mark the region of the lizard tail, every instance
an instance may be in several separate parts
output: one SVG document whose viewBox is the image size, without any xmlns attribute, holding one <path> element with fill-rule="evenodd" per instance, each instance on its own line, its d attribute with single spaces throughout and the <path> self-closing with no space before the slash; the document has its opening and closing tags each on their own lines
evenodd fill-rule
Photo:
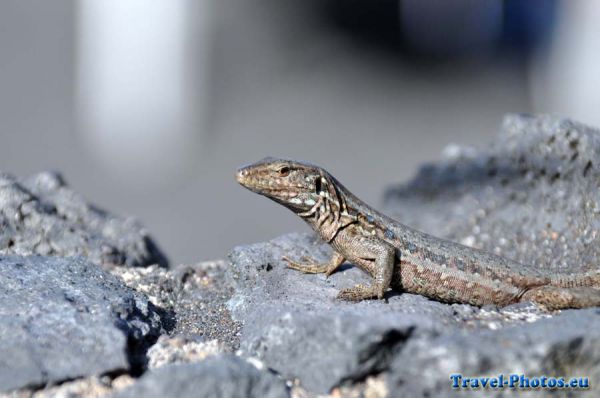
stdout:
<svg viewBox="0 0 600 398">
<path fill-rule="evenodd" d="M 567 288 L 584 287 L 595 287 L 600 288 L 600 270 L 595 270 L 582 273 L 574 274 L 564 274 L 560 273 L 552 276 L 550 284 L 554 286 Z"/>
<path fill-rule="evenodd" d="M 545 286 L 537 287 L 527 291 L 523 295 L 519 301 L 532 301 L 544 307 L 549 310 L 554 310 L 572 308 L 582 308 L 600 306 L 600 289 L 596 289 L 592 287 L 583 287 L 569 288 L 547 285 Z"/>
</svg>

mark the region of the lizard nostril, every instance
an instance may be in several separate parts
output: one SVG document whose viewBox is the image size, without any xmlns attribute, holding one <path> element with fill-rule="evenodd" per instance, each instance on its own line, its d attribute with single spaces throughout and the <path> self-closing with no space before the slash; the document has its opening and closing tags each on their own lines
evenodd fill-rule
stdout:
<svg viewBox="0 0 600 398">
<path fill-rule="evenodd" d="M 238 182 L 242 182 L 246 175 L 247 175 L 247 171 L 244 169 L 238 169 L 236 173 L 236 179 Z"/>
</svg>

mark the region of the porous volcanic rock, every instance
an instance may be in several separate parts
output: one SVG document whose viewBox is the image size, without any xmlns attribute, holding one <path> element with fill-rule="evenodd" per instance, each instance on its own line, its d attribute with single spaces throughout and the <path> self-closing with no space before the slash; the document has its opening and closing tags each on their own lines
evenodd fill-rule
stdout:
<svg viewBox="0 0 600 398">
<path fill-rule="evenodd" d="M 329 393 L 333 396 L 449 397 L 458 395 L 487 396 L 542 396 L 546 390 L 480 389 L 471 393 L 452 389 L 451 373 L 477 377 L 516 373 L 528 376 L 590 377 L 591 389 L 584 391 L 556 391 L 556 396 L 597 396 L 600 373 L 600 310 L 596 308 L 547 312 L 528 302 L 502 308 L 447 304 L 403 292 L 389 291 L 385 299 L 351 303 L 335 299 L 338 290 L 370 281 L 364 272 L 347 264 L 331 276 L 303 274 L 287 268 L 282 256 L 299 259 L 308 255 L 324 262 L 332 249 L 313 234 L 289 234 L 267 242 L 233 248 L 226 261 L 214 261 L 165 269 L 157 265 L 146 267 L 110 267 L 112 275 L 83 260 L 36 257 L 1 257 L 0 266 L 0 385 L 6 390 L 31 386 L 39 396 L 73 393 L 113 392 L 118 396 L 283 396 L 308 397 Z M 484 150 L 450 147 L 441 161 L 423 167 L 413 180 L 385 192 L 386 213 L 415 228 L 547 270 L 578 271 L 598 268 L 600 249 L 596 243 L 600 224 L 600 167 L 600 132 L 563 118 L 509 115 L 497 140 Z M 92 208 L 82 220 L 66 199 L 53 201 L 52 195 L 69 195 L 58 177 L 45 173 L 31 180 L 18 181 L 4 175 L 0 179 L 0 215 L 8 232 L 0 232 L 0 248 L 17 253 L 83 254 L 102 266 L 151 264 L 151 250 L 135 243 L 109 243 L 120 254 L 103 258 L 98 249 L 107 242 L 143 242 L 139 233 L 118 229 L 105 240 L 103 223 L 111 218 Z M 40 385 L 74 379 L 47 390 Z M 148 352 L 145 348 L 161 334 L 161 338 Z"/>
<path fill-rule="evenodd" d="M 190 398 L 194 397 L 249 398 L 285 398 L 289 396 L 285 383 L 274 375 L 265 370 L 260 370 L 241 358 L 230 355 L 209 358 L 200 362 L 192 364 L 167 365 L 148 372 L 142 376 L 138 382 L 114 395 L 115 398 L 137 397 L 160 398 L 167 397 Z"/>
<path fill-rule="evenodd" d="M 28 257 L 10 256 L 0 256 L 0 391 L 8 391 L 20 388 L 40 386 L 49 383 L 55 383 L 79 377 L 122 371 L 132 371 L 144 365 L 146 347 L 154 342 L 163 331 L 160 314 L 152 304 L 142 295 L 125 286 L 119 279 L 84 259 L 32 256 Z"/>
<path fill-rule="evenodd" d="M 414 178 L 407 183 L 389 188 L 385 194 L 385 212 L 402 223 L 431 234 L 498 254 L 525 264 L 530 264 L 543 269 L 571 271 L 597 269 L 600 263 L 600 192 L 600 131 L 576 122 L 547 116 L 510 115 L 505 118 L 502 129 L 496 140 L 487 148 L 479 150 L 456 146 L 447 147 L 443 160 L 423 166 Z"/>
<path fill-rule="evenodd" d="M 288 269 L 281 259 L 283 254 L 299 258 L 310 253 L 320 259 L 325 259 L 328 248 L 321 240 L 307 234 L 290 234 L 269 242 L 236 248 L 230 253 L 231 269 L 237 285 L 236 293 L 230 301 L 233 318 L 243 323 L 240 339 L 240 349 L 244 355 L 255 356 L 288 379 L 298 378 L 308 390 L 324 393 L 343 383 L 361 380 L 368 375 L 382 371 L 386 368 L 408 340 L 437 335 L 445 330 L 454 330 L 460 326 L 452 307 L 411 294 L 393 295 L 385 301 L 366 301 L 358 303 L 348 303 L 334 299 L 338 289 L 366 281 L 366 276 L 357 269 L 348 267 L 327 279 L 322 275 L 307 275 Z"/>
<path fill-rule="evenodd" d="M 299 259 L 306 255 L 324 261 L 330 253 L 328 246 L 312 235 L 291 234 L 263 243 L 235 248 L 228 256 L 237 290 L 229 302 L 233 318 L 241 323 L 240 353 L 256 357 L 287 379 L 297 379 L 308 391 L 323 393 L 340 386 L 357 384 L 372 376 L 384 375 L 390 396 L 455 396 L 449 376 L 454 373 L 476 376 L 523 373 L 529 376 L 598 377 L 600 358 L 599 314 L 597 309 L 571 310 L 549 313 L 526 302 L 500 309 L 443 304 L 407 293 L 390 292 L 386 301 L 347 303 L 334 299 L 338 290 L 369 280 L 365 274 L 347 265 L 330 277 L 304 274 L 285 268 L 282 255 Z M 537 117 L 514 115 L 506 118 L 501 135 L 488 149 L 480 150 L 450 147 L 442 161 L 425 167 L 407 184 L 389 189 L 386 194 L 386 212 L 406 224 L 429 233 L 493 252 L 546 270 L 577 271 L 596 269 L 600 263 L 600 246 L 596 244 L 600 222 L 600 170 L 595 164 L 600 157 L 600 132 L 575 122 L 543 116 Z M 518 396 L 522 390 L 485 390 L 486 395 Z M 597 392 L 594 383 L 589 391 Z"/>
<path fill-rule="evenodd" d="M 0 254 L 59 256 L 84 256 L 94 263 L 109 268 L 116 265 L 141 266 L 156 264 L 167 267 L 167 260 L 144 228 L 132 218 L 119 218 L 86 202 L 80 195 L 68 188 L 61 176 L 50 172 L 43 172 L 22 180 L 5 173 L 0 173 Z"/>
<path fill-rule="evenodd" d="M 469 393 L 469 388 L 453 389 L 450 375 L 459 374 L 465 377 L 496 377 L 502 374 L 508 382 L 511 375 L 532 377 L 562 377 L 566 379 L 588 377 L 590 389 L 553 391 L 556 396 L 598 396 L 598 387 L 593 384 L 600 378 L 600 309 L 594 308 L 581 310 L 567 310 L 554 317 L 540 320 L 534 323 L 508 326 L 499 330 L 478 330 L 467 333 L 447 333 L 427 341 L 410 341 L 400 355 L 396 356 L 387 374 L 389 397 L 454 397 Z M 529 391 L 513 388 L 496 389 L 490 388 L 484 390 L 480 387 L 469 396 L 482 395 L 488 397 L 527 396 L 539 397 L 550 393 L 534 389 Z"/>
</svg>

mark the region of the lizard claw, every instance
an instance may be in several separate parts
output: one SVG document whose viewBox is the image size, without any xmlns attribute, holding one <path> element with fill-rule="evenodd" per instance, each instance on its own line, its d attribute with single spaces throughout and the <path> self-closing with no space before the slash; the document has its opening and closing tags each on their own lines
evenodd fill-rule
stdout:
<svg viewBox="0 0 600 398">
<path fill-rule="evenodd" d="M 295 262 L 295 261 L 286 256 L 282 256 L 281 259 L 286 262 L 287 262 L 286 266 L 288 267 L 286 268 L 292 268 L 292 264 L 296 263 Z"/>
</svg>

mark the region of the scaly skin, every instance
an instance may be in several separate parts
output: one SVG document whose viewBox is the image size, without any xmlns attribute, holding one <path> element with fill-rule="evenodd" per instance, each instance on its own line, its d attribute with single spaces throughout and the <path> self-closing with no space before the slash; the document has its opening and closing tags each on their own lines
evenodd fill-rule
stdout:
<svg viewBox="0 0 600 398">
<path fill-rule="evenodd" d="M 373 282 L 371 286 L 360 285 L 339 291 L 338 298 L 354 301 L 376 298 L 381 299 L 389 288 L 419 294 L 439 301 L 451 303 L 466 303 L 478 306 L 492 304 L 503 306 L 522 301 L 532 301 L 547 309 L 580 308 L 600 305 L 600 271 L 574 274 L 550 273 L 489 253 L 437 238 L 410 228 L 378 212 L 357 198 L 324 169 L 304 162 L 267 158 L 239 169 L 236 178 L 240 184 L 283 205 L 305 220 L 335 250 L 330 262 L 322 264 L 310 259 L 300 262 L 284 257 L 290 268 L 307 273 L 324 273 L 329 277 L 345 260 L 357 265 L 372 276 Z"/>
</svg>

